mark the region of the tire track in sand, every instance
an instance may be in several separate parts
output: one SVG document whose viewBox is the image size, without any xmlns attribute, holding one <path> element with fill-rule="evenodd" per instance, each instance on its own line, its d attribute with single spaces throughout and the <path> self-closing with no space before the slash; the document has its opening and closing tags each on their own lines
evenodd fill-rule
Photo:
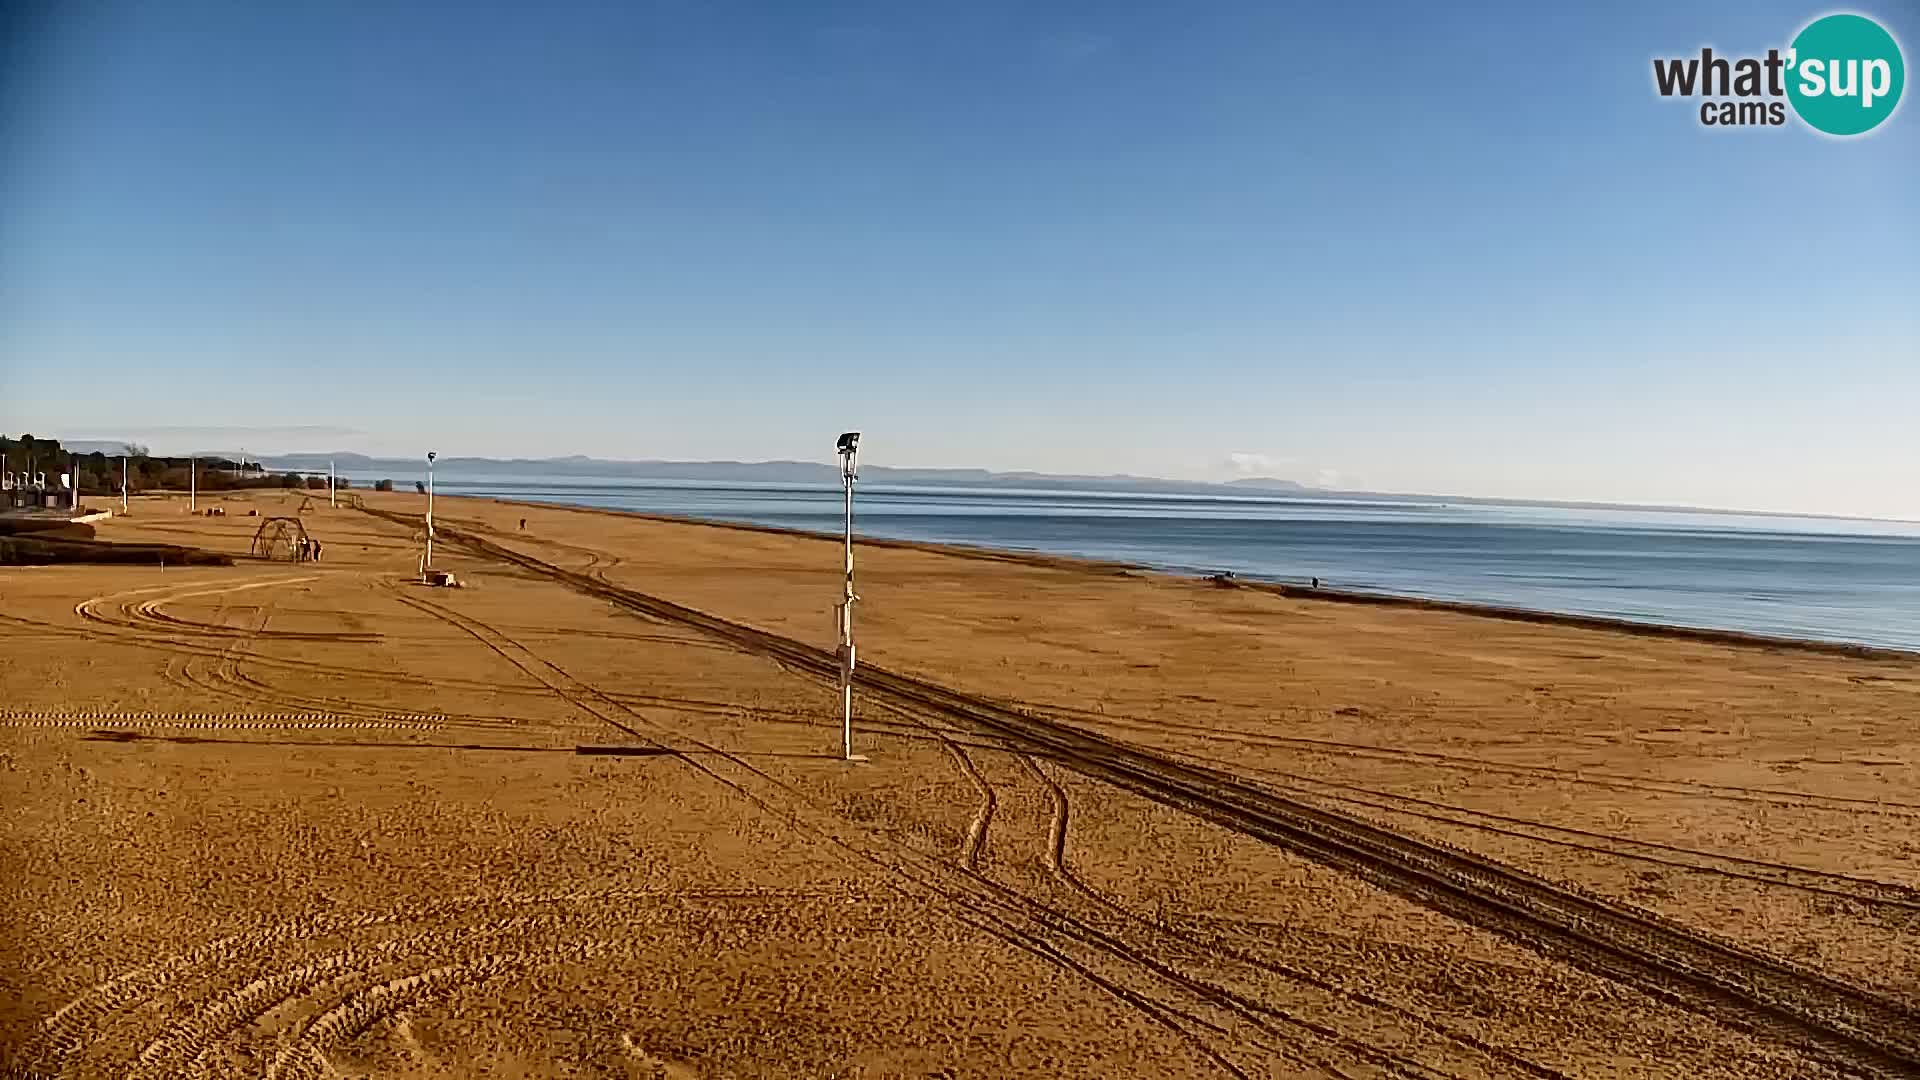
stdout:
<svg viewBox="0 0 1920 1080">
<path fill-rule="evenodd" d="M 1041 716 L 1066 717 L 1099 728 L 1165 733 L 1213 743 L 1298 750 L 1329 756 L 1388 761 L 1442 769 L 1542 779 L 1619 790 L 1630 790 L 1687 797 L 1897 817 L 1920 818 L 1920 803 L 1831 795 L 1785 789 L 1646 777 L 1605 771 L 1510 763 L 1487 758 L 1324 739 L 1229 730 L 1169 720 L 1122 715 L 1051 703 L 1028 703 L 996 699 L 996 704 Z"/>
<path fill-rule="evenodd" d="M 1162 753 L 1004 706 L 927 681 L 869 665 L 858 678 L 870 690 L 987 732 L 1028 741 L 1081 773 L 1290 851 L 1532 949 L 1738 1028 L 1760 1031 L 1831 1064 L 1871 1075 L 1902 1076 L 1920 1072 L 1920 1020 L 1897 1003 L 1797 962 L 1741 946 L 1640 908 L 1614 902 L 1561 882 L 1547 881 L 1455 846 L 1423 839 L 1262 790 L 1233 775 L 1180 762 Z M 450 530 L 448 540 L 648 615 L 671 618 L 825 680 L 838 676 L 833 655 L 794 640 L 554 567 L 519 552 Z"/>
<path fill-rule="evenodd" d="M 1863 904 L 1920 912 L 1920 889 L 1877 879 L 1559 825 L 1279 770 L 1239 766 L 1245 771 L 1286 781 L 1278 787 L 1292 793 L 1552 846 L 1839 898 Z M 1200 755 L 1181 754 L 1197 761 L 1230 764 Z"/>
<path fill-rule="evenodd" d="M 816 806 L 807 795 L 738 756 L 670 730 L 587 684 L 481 621 L 440 604 L 399 594 L 402 601 L 453 623 L 528 674 L 548 683 L 587 713 L 653 746 L 692 750 L 701 758 L 676 753 L 676 759 L 726 786 L 762 810 L 851 859 L 883 870 L 891 883 L 919 901 L 936 903 L 958 920 L 1090 982 L 1190 1044 L 1223 1073 L 1249 1080 L 1251 1075 L 1227 1056 L 1228 1050 L 1254 1050 L 1301 1064 L 1295 1051 L 1241 1038 L 1225 1038 L 1233 1023 L 1260 1023 L 1259 1018 L 1203 992 L 1185 1006 L 1165 1000 L 1168 985 L 1191 992 L 1179 979 L 1166 980 L 1166 969 L 1084 923 L 941 860 L 933 859 L 840 814 Z M 1103 973 L 1096 966 L 1115 964 L 1158 987 L 1158 996 Z M 1216 1009 L 1229 1015 L 1225 1024 L 1196 1016 L 1196 1009 Z M 621 712 L 653 732 L 644 736 L 614 713 Z M 709 762 L 719 761 L 743 776 L 731 778 Z M 754 791 L 755 786 L 775 789 L 771 796 Z M 1090 951 L 1090 956 L 1071 955 L 1077 949 Z M 1316 1070 L 1336 1077 L 1338 1071 Z"/>
<path fill-rule="evenodd" d="M 179 664 L 179 678 L 182 684 L 240 701 L 265 700 L 272 704 L 331 712 L 340 712 L 372 722 L 389 723 L 392 713 L 351 702 L 318 698 L 282 692 L 264 685 L 243 686 L 239 678 L 240 664 L 256 641 L 277 636 L 267 629 L 274 615 L 277 591 L 267 593 L 263 602 L 252 607 L 252 617 L 236 627 L 230 619 L 227 598 L 245 586 L 169 595 L 168 602 L 187 596 L 220 596 L 222 601 L 216 609 L 217 624 L 202 624 L 241 631 L 231 643 L 213 655 L 176 657 L 168 662 L 165 674 L 172 679 L 175 659 Z M 210 662 L 211 670 L 203 673 L 195 671 L 196 662 Z M 438 728 L 446 727 L 447 717 L 437 715 Z M 290 584 L 309 579 L 294 578 L 276 584 Z M 243 618 L 247 608 L 240 608 Z"/>
<path fill-rule="evenodd" d="M 817 905 L 871 904 L 873 898 L 849 889 L 698 889 L 634 888 L 475 895 L 404 905 L 382 911 L 353 913 L 318 912 L 211 941 L 189 951 L 120 974 L 80 994 L 43 1021 L 26 1048 L 29 1060 L 51 1065 L 65 1065 L 110 1033 L 141 1024 L 139 1014 L 167 1001 L 185 1010 L 145 1044 L 141 1068 L 164 1078 L 183 1059 L 206 1057 L 220 1036 L 302 998 L 301 991 L 328 981 L 367 977 L 379 961 L 413 955 L 446 958 L 461 944 L 480 946 L 494 939 L 583 925 L 575 909 L 586 909 L 586 928 L 656 925 L 669 917 L 697 921 L 702 912 L 737 910 L 777 913 Z M 281 965 L 309 944 L 416 925 L 428 928 L 408 938 L 351 945 L 330 957 L 311 958 L 291 968 Z M 245 978 L 245 982 L 210 1001 L 194 1001 L 197 988 Z M 476 927 L 448 923 L 475 916 L 490 919 Z"/>
<path fill-rule="evenodd" d="M 1192 956 L 1218 955 L 1407 1022 L 1435 1036 L 1539 1080 L 1568 1080 L 1567 1075 L 1429 1017 L 1371 994 L 1340 986 L 1301 968 L 1272 961 L 1218 942 L 1207 942 L 1133 911 L 1097 890 L 1072 871 L 1067 856 L 1071 807 L 1064 787 L 1030 754 L 1013 754 L 1020 765 L 1047 790 L 1051 811 L 1046 856 L 1048 871 L 1069 888 L 1093 904 L 1155 935 L 1168 939 Z M 1258 1002 L 1256 1007 L 1346 1047 L 1352 1038 L 1334 1028 Z"/>
<path fill-rule="evenodd" d="M 1260 1018 L 1268 1014 L 1314 1036 L 1325 1038 L 1353 1057 L 1381 1066 L 1388 1074 L 1421 1080 L 1435 1073 L 1418 1063 L 1337 1034 L 1323 1025 L 1304 1022 L 1179 969 L 1160 956 L 1144 966 L 1283 1041 L 1285 1049 L 1267 1042 L 1260 1045 L 1293 1060 L 1294 1065 L 1330 1076 L 1349 1076 L 1337 1065 L 1294 1044 L 1287 1035 Z M 1046 863 L 1054 876 L 1110 913 L 1127 917 L 1128 913 L 1084 884 L 1066 866 L 1066 837 L 1068 833 L 1068 801 L 1065 790 L 1026 753 L 1012 753 L 1013 758 L 1046 788 L 1052 809 L 1046 845 Z M 992 784 L 973 762 L 973 756 L 949 736 L 946 726 L 881 700 L 880 706 L 937 738 L 954 758 L 955 767 L 984 793 L 983 813 L 990 813 L 996 799 Z M 1033 904 L 1036 900 L 986 876 L 977 869 L 977 856 L 972 862 L 964 857 L 961 867 L 990 887 Z M 1130 949 L 1119 937 L 1103 938 L 1110 949 Z M 1065 912 L 1047 909 L 1057 919 L 1069 919 Z"/>
<path fill-rule="evenodd" d="M 928 723 L 887 703 L 880 703 L 881 708 L 900 716 L 942 744 L 958 770 L 975 789 L 979 801 L 967 828 L 958 863 L 964 869 L 977 872 L 987 841 L 988 831 L 998 804 L 998 793 L 978 768 L 969 753 L 942 728 Z"/>
<path fill-rule="evenodd" d="M 1396 1053 L 1379 1050 L 1323 1026 L 1283 1013 L 1176 969 L 1160 959 L 1141 952 L 1119 938 L 974 872 L 979 856 L 972 839 L 984 840 L 988 811 L 977 817 L 959 861 L 970 879 L 998 895 L 994 898 L 1039 919 L 1042 926 L 1068 932 L 1070 939 L 1131 967 L 1281 1041 L 1280 1045 L 1240 1033 L 1235 1040 L 1327 1076 L 1348 1076 L 1334 1063 L 1291 1044 L 1290 1034 L 1271 1025 L 1268 1016 L 1336 1045 L 1347 1054 L 1402 1077 L 1421 1078 L 1435 1075 L 1434 1070 Z M 650 721 L 484 622 L 436 603 L 400 595 L 402 601 L 454 623 L 526 673 L 546 683 L 579 708 L 629 734 L 638 735 L 632 726 L 606 715 L 608 706 L 626 713 L 646 725 Z M 1161 1022 L 1181 1031 L 1175 1020 L 1224 1035 L 1230 1029 L 1200 1019 L 1191 1011 L 1127 990 L 1120 996 Z M 982 810 L 994 802 L 991 787 L 965 752 L 945 732 L 911 712 L 889 707 L 942 740 L 961 770 L 983 793 Z M 751 765 L 732 759 L 759 777 L 779 785 L 790 796 L 806 797 Z M 1065 819 L 1061 817 L 1055 831 L 1057 850 L 1064 851 Z M 1056 947 L 1040 954 L 1058 962 L 1067 959 Z M 715 748 L 698 742 L 699 752 L 725 755 Z M 1221 1058 L 1219 1063 L 1238 1076 L 1241 1070 Z M 669 743 L 672 737 L 663 733 L 653 740 L 656 744 Z M 1109 993 L 1125 989 L 1108 981 Z"/>
<path fill-rule="evenodd" d="M 396 1006 L 379 987 L 408 988 L 416 983 L 419 974 L 391 974 L 389 966 L 430 964 L 447 973 L 428 980 L 449 993 L 471 982 L 450 977 L 451 972 L 496 964 L 507 956 L 529 963 L 570 957 L 583 942 L 580 933 L 653 932 L 677 914 L 693 930 L 692 912 L 658 910 L 590 912 L 560 909 L 506 915 L 476 926 L 432 928 L 407 937 L 353 946 L 315 958 L 297 967 L 265 974 L 212 1002 L 200 1006 L 147 1043 L 129 1080 L 154 1080 L 205 1076 L 214 1055 L 237 1035 L 264 1018 L 311 1004 L 327 1010 L 296 1023 L 292 1039 L 320 1053 L 338 1032 L 340 1017 L 355 1015 L 359 1023 L 344 1034 L 351 1036 Z M 695 934 L 702 947 L 711 947 L 716 932 L 709 924 L 704 934 Z M 344 995 L 329 995 L 329 987 L 345 987 Z M 714 909 L 709 906 L 700 916 L 710 920 Z M 560 938 L 542 945 L 540 938 Z"/>
</svg>

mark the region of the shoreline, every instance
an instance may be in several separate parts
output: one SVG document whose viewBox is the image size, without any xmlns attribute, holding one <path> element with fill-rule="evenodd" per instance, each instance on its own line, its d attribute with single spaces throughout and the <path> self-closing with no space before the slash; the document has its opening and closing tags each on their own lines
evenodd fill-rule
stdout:
<svg viewBox="0 0 1920 1080">
<path fill-rule="evenodd" d="M 1506 621 L 1551 625 L 1766 650 L 1788 650 L 1863 659 L 1920 662 L 1920 649 L 1821 639 L 1772 635 L 1746 631 L 1637 620 L 1621 617 L 1538 610 L 1486 602 L 1435 599 L 1413 595 L 1306 586 L 1252 579 L 1237 579 L 1231 584 L 1210 587 L 1247 589 L 1292 599 L 1446 612 Z M 1205 587 L 1209 579 L 1138 564 L 1087 557 L 1019 551 L 940 542 L 856 536 L 856 546 L 926 552 L 960 558 L 1011 563 L 1044 568 L 1127 576 L 1146 576 Z M 627 518 L 841 543 L 842 534 L 797 528 L 698 518 L 636 510 L 490 496 L 450 495 L 445 498 Z"/>
</svg>

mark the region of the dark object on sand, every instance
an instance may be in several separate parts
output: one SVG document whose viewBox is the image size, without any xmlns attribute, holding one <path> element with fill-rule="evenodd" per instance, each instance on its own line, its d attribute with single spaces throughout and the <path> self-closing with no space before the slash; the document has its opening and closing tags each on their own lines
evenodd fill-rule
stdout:
<svg viewBox="0 0 1920 1080">
<path fill-rule="evenodd" d="M 0 536 L 30 536 L 42 539 L 92 539 L 96 534 L 92 525 L 74 521 L 67 517 L 59 515 L 9 515 L 0 518 Z"/>
<path fill-rule="evenodd" d="M 1321 583 L 1319 577 L 1312 577 L 1310 580 L 1312 588 L 1316 589 L 1320 588 Z"/>
<path fill-rule="evenodd" d="M 522 518 L 523 519 L 519 519 L 519 529 L 523 531 L 526 526 L 526 519 Z"/>
<path fill-rule="evenodd" d="M 0 565 L 123 564 L 151 564 L 157 559 L 161 565 L 233 565 L 232 559 L 226 555 L 187 547 L 159 544 L 117 544 L 91 540 L 28 536 L 24 537 L 0 537 Z"/>
<path fill-rule="evenodd" d="M 1232 571 L 1220 571 L 1206 577 L 1209 582 L 1219 587 L 1235 587 L 1237 582 Z"/>
</svg>

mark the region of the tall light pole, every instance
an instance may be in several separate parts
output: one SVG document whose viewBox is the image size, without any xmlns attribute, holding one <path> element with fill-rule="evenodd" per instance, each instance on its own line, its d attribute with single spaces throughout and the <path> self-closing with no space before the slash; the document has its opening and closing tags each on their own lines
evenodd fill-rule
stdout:
<svg viewBox="0 0 1920 1080">
<path fill-rule="evenodd" d="M 433 507 L 434 489 L 434 480 L 433 465 L 437 455 L 435 451 L 429 451 L 426 456 L 428 465 L 425 555 L 424 571 L 432 568 L 432 546 L 434 534 Z"/>
<path fill-rule="evenodd" d="M 840 674 L 843 711 L 843 756 L 846 761 L 866 760 L 853 752 L 852 731 L 852 686 L 855 657 L 852 610 L 857 598 L 854 587 L 854 570 L 852 524 L 853 491 L 857 476 L 857 450 L 860 432 L 845 432 L 838 437 L 837 450 L 843 461 L 845 568 L 843 599 L 838 607 Z"/>
<path fill-rule="evenodd" d="M 127 512 L 128 506 L 128 495 L 129 477 L 130 475 L 127 455 L 123 454 L 123 470 L 122 503 L 123 515 Z"/>
</svg>

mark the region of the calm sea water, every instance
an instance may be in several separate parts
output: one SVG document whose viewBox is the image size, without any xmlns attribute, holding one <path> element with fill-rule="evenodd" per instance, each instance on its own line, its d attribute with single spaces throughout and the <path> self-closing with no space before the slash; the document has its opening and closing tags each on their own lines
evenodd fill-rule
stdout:
<svg viewBox="0 0 1920 1080">
<path fill-rule="evenodd" d="M 1329 586 L 1769 634 L 1856 642 L 1920 650 L 1920 524 L 1709 513 L 1430 503 L 1375 499 L 1161 495 L 862 486 L 856 496 L 856 531 L 862 535 L 1103 558 L 1191 574 L 1230 569 L 1240 577 L 1297 582 L 1316 576 Z M 840 529 L 839 489 L 755 484 L 724 486 L 652 481 L 464 477 L 441 475 L 439 491 L 463 494 L 614 508 L 826 531 Z"/>
</svg>

